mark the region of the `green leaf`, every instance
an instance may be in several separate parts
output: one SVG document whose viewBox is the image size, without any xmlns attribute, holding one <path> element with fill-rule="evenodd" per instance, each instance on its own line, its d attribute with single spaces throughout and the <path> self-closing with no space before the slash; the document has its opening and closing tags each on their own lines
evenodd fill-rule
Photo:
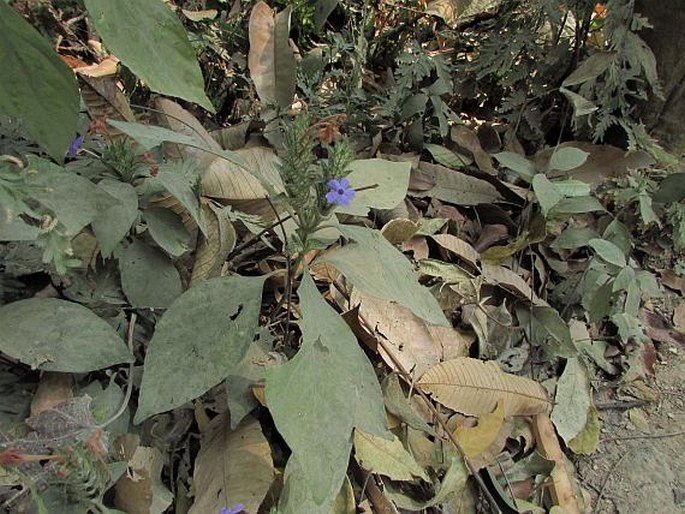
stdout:
<svg viewBox="0 0 685 514">
<path fill-rule="evenodd" d="M 435 432 L 412 408 L 409 399 L 405 396 L 398 379 L 397 373 L 391 373 L 386 378 L 381 385 L 383 392 L 386 409 L 391 413 L 409 426 L 427 433 L 433 436 L 437 436 Z"/>
<path fill-rule="evenodd" d="M 257 331 L 264 277 L 249 277 L 232 276 L 210 279 L 198 284 L 179 297 L 163 315 L 147 348 L 138 409 L 134 419 L 136 425 L 154 414 L 175 408 L 202 395 L 232 373 L 245 354 Z"/>
<path fill-rule="evenodd" d="M 174 12 L 162 0 L 139 0 L 133 3 L 127 2 L 113 2 L 109 0 L 84 0 L 92 22 L 105 44 L 125 65 L 154 91 L 197 103 L 209 111 L 214 113 L 214 108 L 204 92 L 204 80 L 193 49 L 189 41 L 182 24 Z"/>
<path fill-rule="evenodd" d="M 242 168 L 247 169 L 245 161 L 233 151 L 225 150 L 218 150 L 203 142 L 200 137 L 194 137 L 171 130 L 164 127 L 108 119 L 107 123 L 131 137 L 147 150 L 151 150 L 165 142 L 180 144 L 189 146 L 196 148 L 225 159 L 233 163 Z"/>
<path fill-rule="evenodd" d="M 563 198 L 550 210 L 550 217 L 558 219 L 564 219 L 575 214 L 581 214 L 598 211 L 603 211 L 605 210 L 603 206 L 595 197 L 587 196 L 578 197 Z"/>
<path fill-rule="evenodd" d="M 279 513 L 327 514 L 345 478 L 352 441 L 352 429 L 356 427 L 369 433 L 382 436 L 386 434 L 382 394 L 372 366 L 346 323 L 322 298 L 310 276 L 306 272 L 298 291 L 302 313 L 303 345 L 293 359 L 283 366 L 267 373 L 266 400 L 277 428 L 292 451 L 285 470 L 284 491 L 279 506 Z"/>
<path fill-rule="evenodd" d="M 473 162 L 472 158 L 452 151 L 440 145 L 427 143 L 423 146 L 431 155 L 436 162 L 449 168 L 458 169 L 469 165 Z"/>
<path fill-rule="evenodd" d="M 574 179 L 567 179 L 565 180 L 558 180 L 554 182 L 555 188 L 565 197 L 579 197 L 588 196 L 591 191 L 591 187 L 589 183 Z"/>
<path fill-rule="evenodd" d="M 514 152 L 506 151 L 494 154 L 493 157 L 499 162 L 501 166 L 505 167 L 515 172 L 525 181 L 530 182 L 536 173 L 534 164 L 524 156 Z"/>
<path fill-rule="evenodd" d="M 553 153 L 549 163 L 549 170 L 568 171 L 574 169 L 584 164 L 590 154 L 589 153 L 574 147 L 562 147 L 564 148 L 559 148 Z"/>
<path fill-rule="evenodd" d="M 178 270 L 163 252 L 146 244 L 135 238 L 128 246 L 121 250 L 117 256 L 119 261 L 122 288 L 131 306 L 137 308 L 167 308 L 183 292 L 183 288 Z"/>
<path fill-rule="evenodd" d="M 517 311 L 520 325 L 526 329 L 530 340 L 533 345 L 542 347 L 547 356 L 576 357 L 578 351 L 572 338 L 568 324 L 564 321 L 556 310 L 550 307 L 540 306 L 522 306 Z"/>
<path fill-rule="evenodd" d="M 382 474 L 394 480 L 412 481 L 416 476 L 429 483 L 430 481 L 425 472 L 412 456 L 404 447 L 399 439 L 395 435 L 391 440 L 369 434 L 357 428 L 354 432 L 354 440 L 355 456 L 361 467 L 370 471 Z"/>
<path fill-rule="evenodd" d="M 97 185 L 121 203 L 119 205 L 115 205 L 101 212 L 99 216 L 92 221 L 91 225 L 100 246 L 100 253 L 106 259 L 130 230 L 138 215 L 138 198 L 135 190 L 130 184 L 109 179 L 104 179 Z"/>
<path fill-rule="evenodd" d="M 147 208 L 143 214 L 143 218 L 148 225 L 148 229 L 150 234 L 157 244 L 173 257 L 177 257 L 188 251 L 191 247 L 191 236 L 183 223 L 181 218 L 171 210 L 163 208 Z"/>
<path fill-rule="evenodd" d="M 351 187 L 358 189 L 370 186 L 377 186 L 372 189 L 357 192 L 353 200 L 348 207 L 338 208 L 336 212 L 353 215 L 366 216 L 370 208 L 383 209 L 392 209 L 403 201 L 407 192 L 411 167 L 410 162 L 394 162 L 381 159 L 354 160 L 349 167 L 351 171 L 347 177 L 350 181 Z"/>
<path fill-rule="evenodd" d="M 551 414 L 551 419 L 561 437 L 567 444 L 583 430 L 588 420 L 588 415 L 591 404 L 590 382 L 587 370 L 580 358 L 572 358 L 567 360 L 564 370 L 557 383 L 555 398 L 555 404 Z"/>
<path fill-rule="evenodd" d="M 594 103 L 582 96 L 568 89 L 561 87 L 559 90 L 571 103 L 573 107 L 575 117 L 585 116 L 600 109 Z"/>
<path fill-rule="evenodd" d="M 420 166 L 420 171 L 425 172 L 429 179 L 434 180 L 435 184 L 431 189 L 423 191 L 412 191 L 412 196 L 423 197 L 429 197 L 462 206 L 473 206 L 483 203 L 492 203 L 501 199 L 501 195 L 495 187 L 489 182 L 443 166 L 422 162 Z"/>
<path fill-rule="evenodd" d="M 664 203 L 678 202 L 685 198 L 685 173 L 674 173 L 665 177 L 654 194 L 653 199 L 655 202 Z"/>
<path fill-rule="evenodd" d="M 418 283 L 415 272 L 406 257 L 387 241 L 379 231 L 361 227 L 341 225 L 340 230 L 345 237 L 354 241 L 337 250 L 330 253 L 324 258 L 324 262 L 329 262 L 334 266 L 356 287 L 365 293 L 378 298 L 394 301 L 407 308 L 426 321 L 435 325 L 450 326 L 437 301 L 427 289 Z"/>
<path fill-rule="evenodd" d="M 76 136 L 78 120 L 79 96 L 76 81 L 72 72 L 53 50 L 49 41 L 42 36 L 5 2 L 0 2 L 0 91 L 0 112 L 8 116 L 18 118 L 29 133 L 56 161 L 62 162 L 72 139 Z"/>
<path fill-rule="evenodd" d="M 39 228 L 26 223 L 20 218 L 17 217 L 9 221 L 0 218 L 0 241 L 32 241 L 36 239 L 41 232 Z"/>
<path fill-rule="evenodd" d="M 76 373 L 84 373 L 122 363 L 134 362 L 134 358 L 129 352 L 121 338 L 109 324 L 81 305 L 63 300 L 50 298 L 42 299 L 34 298 L 11 303 L 0 308 L 0 351 L 34 368 L 49 371 Z"/>
<path fill-rule="evenodd" d="M 622 268 L 626 266 L 626 258 L 622 250 L 612 242 L 599 238 L 589 240 L 588 245 L 595 251 L 597 255 L 605 261 L 609 263 Z"/>
<path fill-rule="evenodd" d="M 587 227 L 579 228 L 571 227 L 566 229 L 550 244 L 550 248 L 557 250 L 566 249 L 574 249 L 586 246 L 591 239 L 599 237 L 599 234 L 591 228 Z"/>
<path fill-rule="evenodd" d="M 159 174 L 153 179 L 159 182 L 162 186 L 182 204 L 197 224 L 205 237 L 209 237 L 208 231 L 199 200 L 198 194 L 194 188 L 193 178 L 186 168 L 173 163 L 159 165 Z"/>
<path fill-rule="evenodd" d="M 537 199 L 539 203 L 544 217 L 547 218 L 551 209 L 561 201 L 563 197 L 550 180 L 543 174 L 537 174 L 533 177 L 532 184 Z"/>
<path fill-rule="evenodd" d="M 45 207 L 51 210 L 60 223 L 64 225 L 68 235 L 75 235 L 84 227 L 100 216 L 102 211 L 118 204 L 118 201 L 104 190 L 83 177 L 67 171 L 63 168 L 38 158 L 29 157 L 29 165 L 36 173 L 30 173 L 27 177 L 27 181 L 33 189 L 33 197 Z"/>
<path fill-rule="evenodd" d="M 562 85 L 565 87 L 581 84 L 595 79 L 607 70 L 616 57 L 616 52 L 597 52 L 591 55 L 576 68 L 564 81 Z"/>
</svg>

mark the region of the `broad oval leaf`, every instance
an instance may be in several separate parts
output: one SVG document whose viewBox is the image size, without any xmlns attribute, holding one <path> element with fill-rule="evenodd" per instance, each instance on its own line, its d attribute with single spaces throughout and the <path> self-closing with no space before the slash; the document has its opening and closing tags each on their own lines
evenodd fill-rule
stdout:
<svg viewBox="0 0 685 514">
<path fill-rule="evenodd" d="M 596 238 L 590 240 L 588 243 L 591 248 L 605 261 L 611 264 L 621 267 L 626 267 L 626 258 L 622 250 L 615 244 L 605 239 Z"/>
<path fill-rule="evenodd" d="M 130 184 L 109 179 L 104 179 L 97 185 L 120 202 L 120 203 L 102 211 L 100 215 L 92 221 L 91 225 L 99 244 L 101 255 L 105 258 L 109 257 L 113 250 L 129 231 L 138 216 L 138 199 L 135 189 Z"/>
<path fill-rule="evenodd" d="M 528 182 L 530 182 L 535 174 L 535 168 L 533 163 L 524 156 L 514 152 L 509 151 L 505 151 L 494 154 L 493 157 L 503 166 L 517 173 L 520 177 Z"/>
<path fill-rule="evenodd" d="M 49 371 L 76 373 L 83 373 L 104 368 L 121 363 L 133 362 L 134 358 L 127 349 L 123 341 L 109 324 L 81 305 L 63 300 L 50 298 L 44 299 L 35 298 L 11 303 L 0 308 L 0 351 L 34 368 Z"/>
<path fill-rule="evenodd" d="M 370 208 L 385 209 L 392 209 L 402 202 L 406 195 L 409 181 L 411 166 L 410 162 L 394 162 L 381 159 L 354 160 L 349 167 L 350 173 L 347 177 L 354 189 L 369 187 L 373 188 L 357 192 L 354 199 L 348 207 L 336 209 L 340 213 L 365 216 Z"/>
<path fill-rule="evenodd" d="M 352 429 L 356 427 L 377 435 L 385 435 L 385 415 L 381 390 L 372 367 L 349 327 L 321 296 L 307 271 L 298 290 L 302 313 L 303 344 L 297 355 L 286 364 L 266 374 L 266 400 L 278 430 L 292 450 L 284 475 L 284 487 L 290 494 L 280 496 L 279 513 L 328 512 L 345 478 L 352 442 Z M 296 498 L 306 498 L 317 507 L 311 509 Z"/>
<path fill-rule="evenodd" d="M 193 49 L 182 25 L 175 13 L 162 0 L 139 0 L 135 2 L 113 2 L 109 0 L 85 0 L 85 4 L 95 28 L 104 42 L 122 62 L 154 91 L 197 103 L 209 111 L 214 113 L 214 108 L 204 92 L 204 80 Z"/>
<path fill-rule="evenodd" d="M 574 147 L 568 147 L 557 148 L 552 155 L 549 164 L 550 170 L 567 171 L 574 169 L 584 164 L 590 154 L 589 153 Z"/>
<path fill-rule="evenodd" d="M 264 277 L 250 277 L 230 276 L 207 280 L 188 290 L 174 302 L 162 317 L 148 346 L 144 367 L 139 404 L 134 422 L 139 423 L 155 414 L 175 408 L 203 394 L 228 376 L 243 357 L 258 330 L 258 321 Z"/>
<path fill-rule="evenodd" d="M 551 414 L 551 419 L 561 437 L 567 444 L 585 428 L 592 403 L 590 380 L 587 369 L 581 358 L 573 358 L 566 361 L 566 366 L 557 383 L 554 408 Z"/>
<path fill-rule="evenodd" d="M 339 227 L 343 235 L 353 241 L 341 248 L 331 252 L 324 258 L 324 262 L 329 262 L 339 270 L 354 286 L 369 295 L 399 303 L 427 322 L 442 326 L 450 326 L 437 301 L 429 291 L 417 281 L 415 272 L 406 257 L 388 242 L 379 231 L 359 227 L 342 225 Z"/>
<path fill-rule="evenodd" d="M 169 209 L 150 207 L 143 213 L 143 218 L 147 224 L 150 235 L 160 247 L 173 257 L 178 257 L 190 249 L 191 245 L 191 235 L 183 224 L 182 218 Z"/>
<path fill-rule="evenodd" d="M 9 116 L 19 118 L 30 135 L 57 161 L 63 161 L 70 142 L 76 135 L 78 119 L 79 97 L 76 81 L 73 74 L 51 47 L 50 43 L 32 27 L 5 2 L 0 2 L 0 77 L 0 112 Z"/>
<path fill-rule="evenodd" d="M 139 308 L 167 308 L 184 291 L 178 271 L 168 257 L 161 251 L 136 239 L 118 254 L 122 288 L 131 306 Z"/>
<path fill-rule="evenodd" d="M 446 361 L 435 366 L 422 375 L 417 384 L 423 391 L 432 395 L 439 402 L 449 408 L 470 416 L 480 416 L 494 411 L 500 401 L 504 408 L 505 417 L 514 416 L 534 415 L 548 411 L 550 403 L 547 393 L 543 386 L 533 380 L 503 372 L 495 361 L 484 362 L 476 359 L 463 357 Z"/>
</svg>

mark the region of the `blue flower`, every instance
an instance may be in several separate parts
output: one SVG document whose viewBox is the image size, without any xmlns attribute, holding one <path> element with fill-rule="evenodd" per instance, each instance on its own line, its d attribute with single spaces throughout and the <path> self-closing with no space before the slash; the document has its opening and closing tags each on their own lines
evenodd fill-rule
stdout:
<svg viewBox="0 0 685 514">
<path fill-rule="evenodd" d="M 78 151 L 82 145 L 85 139 L 85 135 L 78 134 L 72 141 L 67 152 L 66 157 L 72 159 L 76 157 Z"/>
<path fill-rule="evenodd" d="M 220 510 L 219 514 L 241 514 L 245 509 L 244 504 L 240 503 L 232 507 L 224 507 Z"/>
<path fill-rule="evenodd" d="M 350 187 L 350 181 L 346 178 L 339 180 L 334 179 L 327 182 L 331 190 L 326 195 L 326 199 L 329 204 L 337 204 L 341 206 L 346 207 L 356 195 L 355 190 Z"/>
</svg>

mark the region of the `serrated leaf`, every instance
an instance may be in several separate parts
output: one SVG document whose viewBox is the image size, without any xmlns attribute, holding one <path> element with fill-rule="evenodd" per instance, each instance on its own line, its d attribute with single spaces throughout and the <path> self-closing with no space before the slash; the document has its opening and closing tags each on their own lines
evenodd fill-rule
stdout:
<svg viewBox="0 0 685 514">
<path fill-rule="evenodd" d="M 394 162 L 381 159 L 354 160 L 348 168 L 351 172 L 347 176 L 353 189 L 358 189 L 373 186 L 377 186 L 372 189 L 357 192 L 349 206 L 336 209 L 337 213 L 366 216 L 370 208 L 383 209 L 392 209 L 403 201 L 407 192 L 411 167 L 410 162 Z"/>
<path fill-rule="evenodd" d="M 588 243 L 591 248 L 595 251 L 597 255 L 605 261 L 616 266 L 622 267 L 626 267 L 626 258 L 622 250 L 613 243 L 605 239 L 598 238 L 594 239 L 591 239 Z"/>
<path fill-rule="evenodd" d="M 218 513 L 223 507 L 243 503 L 246 512 L 257 512 L 262 501 L 266 495 L 276 474 L 273 464 L 269 442 L 263 434 L 259 421 L 253 417 L 245 418 L 235 430 L 230 429 L 228 417 L 225 412 L 213 419 L 202 434 L 200 451 L 196 459 L 193 474 L 193 486 L 196 493 L 193 505 L 188 514 Z"/>
<path fill-rule="evenodd" d="M 580 358 L 572 358 L 567 360 L 564 370 L 557 383 L 555 398 L 555 404 L 551 415 L 551 419 L 563 440 L 567 443 L 580 434 L 586 424 L 591 403 L 590 383 L 587 369 Z"/>
<path fill-rule="evenodd" d="M 8 116 L 18 118 L 29 133 L 56 161 L 62 162 L 72 139 L 76 136 L 79 102 L 78 88 L 72 72 L 59 57 L 48 41 L 5 2 L 0 2 L 0 68 L 0 91 L 0 112 Z"/>
<path fill-rule="evenodd" d="M 160 247 L 173 257 L 177 257 L 191 249 L 191 236 L 180 217 L 169 209 L 150 207 L 145 210 L 143 214 L 143 218 L 148 227 L 149 234 Z"/>
<path fill-rule="evenodd" d="M 214 113 L 214 107 L 204 92 L 204 80 L 197 59 L 181 22 L 173 11 L 161 0 L 140 0 L 134 3 L 120 3 L 107 0 L 85 0 L 85 4 L 93 24 L 107 47 L 135 74 L 147 84 L 153 91 L 194 102 Z"/>
<path fill-rule="evenodd" d="M 356 427 L 372 434 L 383 436 L 386 432 L 382 394 L 372 366 L 346 323 L 322 298 L 309 274 L 306 272 L 298 291 L 302 315 L 303 344 L 298 353 L 285 365 L 268 373 L 266 383 L 266 400 L 277 428 L 293 452 L 286 466 L 284 481 L 284 493 L 279 504 L 279 512 L 290 513 L 327 514 L 344 480 L 352 443 L 352 429 Z"/>
<path fill-rule="evenodd" d="M 108 367 L 118 363 L 133 362 L 134 358 L 129 352 L 121 338 L 109 324 L 81 305 L 58 299 L 42 299 L 34 298 L 11 303 L 0 308 L 0 351 L 28 365 L 41 370 L 75 373 L 83 373 Z"/>
<path fill-rule="evenodd" d="M 326 255 L 323 260 L 332 264 L 356 287 L 366 294 L 387 300 L 395 301 L 426 321 L 435 325 L 450 326 L 437 301 L 427 289 L 418 283 L 415 272 L 408 260 L 377 231 L 361 227 L 341 225 L 340 230 L 344 236 L 354 241 Z"/>
<path fill-rule="evenodd" d="M 265 277 L 251 277 L 229 276 L 207 280 L 188 290 L 175 301 L 163 315 L 147 348 L 138 409 L 134 419 L 136 424 L 157 413 L 172 409 L 200 396 L 220 382 L 233 371 L 244 355 L 258 330 L 258 317 L 261 306 L 262 289 Z"/>
<path fill-rule="evenodd" d="M 131 243 L 118 253 L 118 257 L 122 288 L 131 306 L 138 308 L 167 308 L 184 291 L 178 271 L 169 258 L 162 252 L 135 238 Z"/>
<path fill-rule="evenodd" d="M 295 90 L 297 64 L 288 40 L 290 28 L 290 8 L 285 10 L 275 16 L 271 8 L 264 1 L 258 1 L 252 10 L 249 22 L 249 39 L 250 47 L 248 55 L 248 67 L 258 95 L 263 102 L 275 102 L 282 108 L 288 108 L 293 102 Z"/>
<path fill-rule="evenodd" d="M 101 255 L 105 258 L 109 257 L 114 249 L 130 230 L 138 215 L 138 198 L 135 190 L 130 184 L 109 179 L 104 179 L 97 185 L 121 203 L 105 210 L 91 222 L 92 229 L 98 241 Z"/>
<path fill-rule="evenodd" d="M 550 404 L 546 390 L 538 383 L 530 379 L 502 372 L 498 365 L 493 361 L 484 361 L 463 357 L 446 361 L 435 366 L 422 375 L 417 384 L 423 391 L 433 396 L 438 402 L 455 411 L 472 416 L 478 416 L 495 411 L 498 403 L 502 403 L 506 417 L 524 415 L 532 415 L 547 412 Z"/>
<path fill-rule="evenodd" d="M 410 481 L 417 477 L 429 482 L 429 478 L 421 467 L 404 447 L 399 439 L 395 435 L 391 440 L 365 433 L 359 429 L 355 429 L 354 436 L 355 457 L 361 467 L 373 472 L 383 474 L 394 480 Z"/>
</svg>

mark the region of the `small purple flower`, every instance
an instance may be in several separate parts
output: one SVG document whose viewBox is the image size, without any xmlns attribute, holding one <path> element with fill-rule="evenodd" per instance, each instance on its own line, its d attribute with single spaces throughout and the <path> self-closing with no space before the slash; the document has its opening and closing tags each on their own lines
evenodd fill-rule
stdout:
<svg viewBox="0 0 685 514">
<path fill-rule="evenodd" d="M 240 514 L 245 511 L 245 506 L 241 503 L 239 503 L 232 507 L 224 507 L 220 510 L 219 514 Z"/>
<path fill-rule="evenodd" d="M 346 207 L 356 195 L 355 190 L 350 187 L 350 183 L 347 178 L 343 178 L 340 180 L 333 179 L 327 183 L 331 190 L 326 195 L 326 199 L 329 204 L 337 204 L 341 206 Z"/>
<path fill-rule="evenodd" d="M 82 145 L 85 139 L 85 135 L 78 134 L 72 141 L 67 152 L 66 156 L 71 159 L 75 158 L 79 149 Z"/>
</svg>

